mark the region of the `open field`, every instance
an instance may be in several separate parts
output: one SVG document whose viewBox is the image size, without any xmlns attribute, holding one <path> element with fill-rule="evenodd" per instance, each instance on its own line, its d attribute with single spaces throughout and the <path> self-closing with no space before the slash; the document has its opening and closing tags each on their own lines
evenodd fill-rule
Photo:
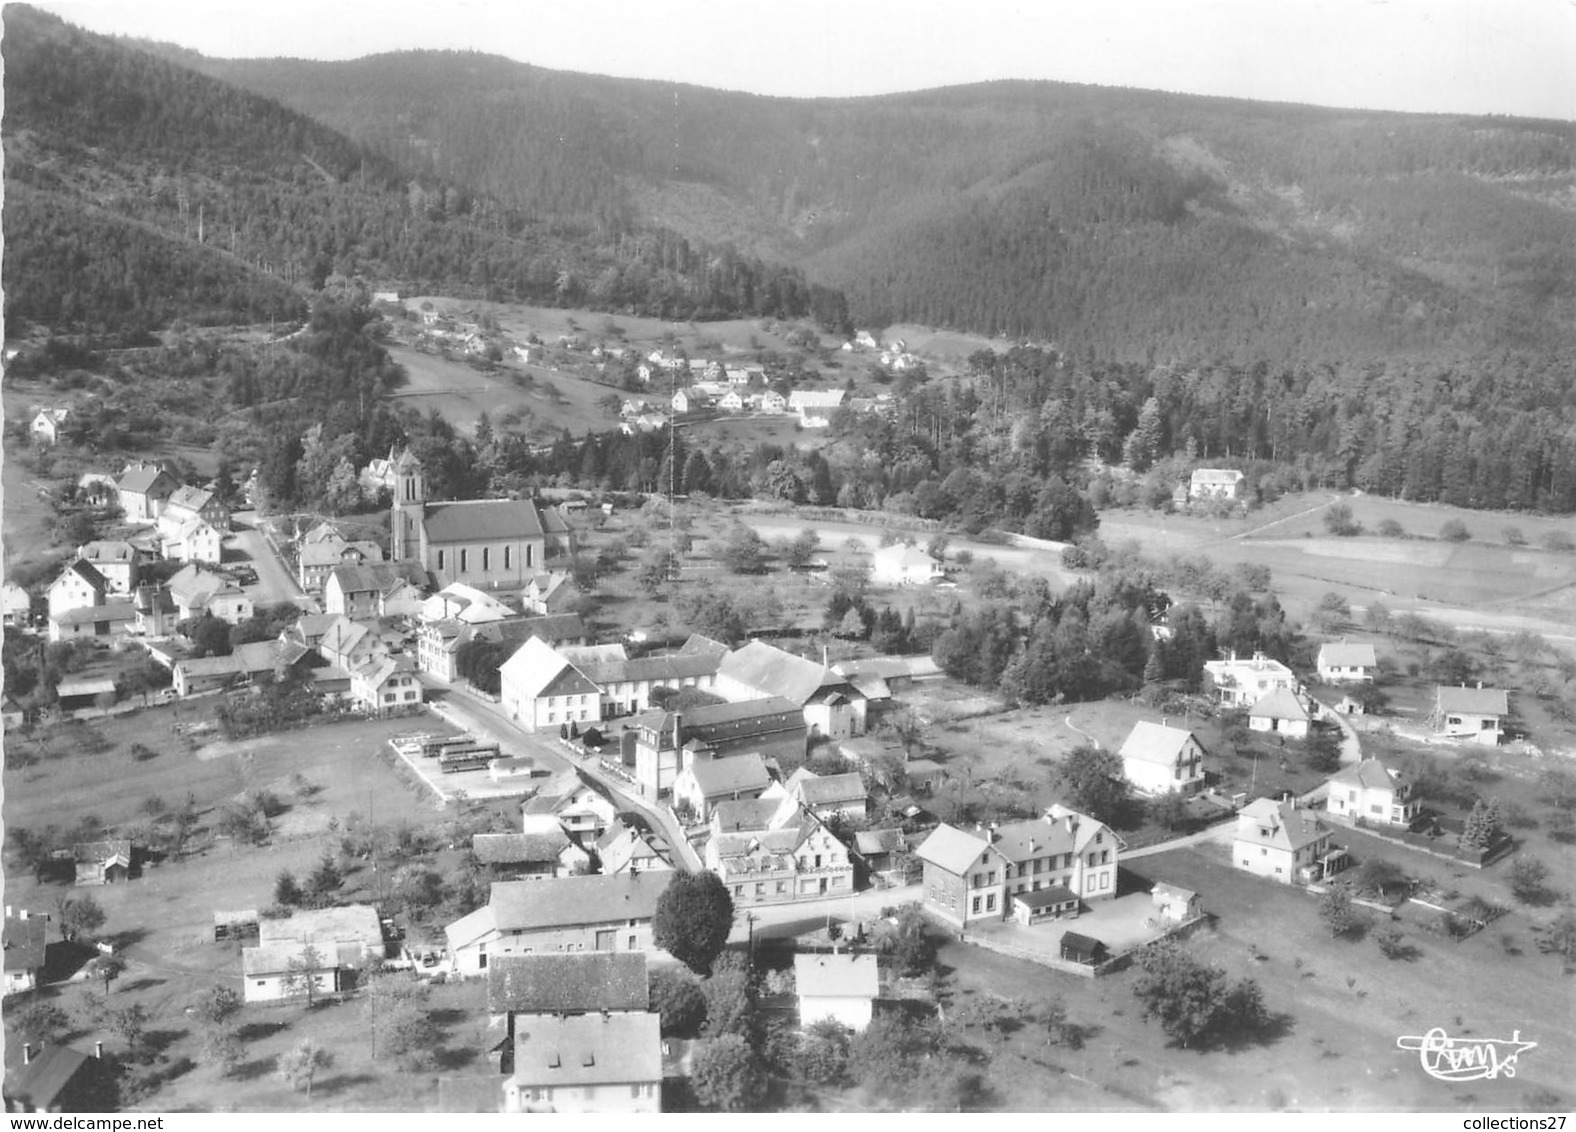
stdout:
<svg viewBox="0 0 1576 1132">
<path fill-rule="evenodd" d="M 941 961 L 952 968 L 954 1002 L 973 993 L 1039 1001 L 1060 997 L 1071 1021 L 1094 1029 L 1082 1051 L 1047 1046 L 1040 1031 L 1029 1027 L 995 1040 L 972 1034 L 992 1055 L 986 1074 L 1002 1109 L 1322 1110 L 1425 1111 L 1484 1107 L 1513 1112 L 1551 1106 L 1548 1098 L 1529 1099 L 1548 1089 L 1563 1098 L 1553 1108 L 1568 1107 L 1567 1068 L 1576 1052 L 1576 1026 L 1569 1011 L 1550 1010 L 1549 1003 L 1568 1001 L 1569 990 L 1557 960 L 1526 947 L 1520 955 L 1508 955 L 1493 927 L 1455 945 L 1423 931 L 1407 931 L 1407 940 L 1419 950 L 1414 960 L 1385 960 L 1370 940 L 1334 940 L 1319 920 L 1316 901 L 1290 888 L 1243 876 L 1231 869 L 1224 846 L 1204 846 L 1147 857 L 1135 871 L 1148 880 L 1164 880 L 1197 890 L 1219 922 L 1184 945 L 1192 955 L 1261 984 L 1270 1013 L 1285 1018 L 1280 1033 L 1261 1042 L 1206 1052 L 1169 1046 L 1157 1024 L 1144 1022 L 1132 989 L 1137 972 L 1131 969 L 1096 981 L 1071 978 L 954 942 L 943 947 Z M 1414 1054 L 1396 1047 L 1398 1036 L 1423 1033 L 1435 1024 L 1458 1036 L 1508 1037 L 1517 1029 L 1540 1046 L 1522 1056 L 1517 1077 L 1450 1085 L 1426 1077 Z"/>
<path fill-rule="evenodd" d="M 486 411 L 495 424 L 523 432 L 534 438 L 551 439 L 564 427 L 578 436 L 589 430 L 604 431 L 616 425 L 596 404 L 596 400 L 618 390 L 567 373 L 540 366 L 505 364 L 488 374 L 466 363 L 390 343 L 389 355 L 404 368 L 410 381 L 394 394 L 397 403 L 414 407 L 424 413 L 434 408 L 462 434 L 473 433 L 480 414 Z M 517 413 L 520 421 L 508 427 L 498 423 Z"/>
</svg>

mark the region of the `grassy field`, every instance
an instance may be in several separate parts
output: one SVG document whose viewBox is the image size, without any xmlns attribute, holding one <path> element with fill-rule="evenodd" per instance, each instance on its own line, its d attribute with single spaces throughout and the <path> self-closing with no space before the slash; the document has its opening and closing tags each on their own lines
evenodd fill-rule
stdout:
<svg viewBox="0 0 1576 1132">
<path fill-rule="evenodd" d="M 941 951 L 942 962 L 951 967 L 954 1001 L 973 994 L 1036 1000 L 1059 996 L 1071 1021 L 1093 1028 L 1084 1050 L 1046 1046 L 1042 1032 L 1028 1027 L 999 1039 L 973 1035 L 991 1056 L 986 1075 L 1000 1107 L 1014 1110 L 1157 1109 L 1173 1111 L 1417 1111 L 1562 1109 L 1570 1105 L 1567 1067 L 1576 1053 L 1576 1031 L 1571 1014 L 1548 1005 L 1569 1000 L 1568 983 L 1557 960 L 1528 948 L 1512 956 L 1492 928 L 1456 945 L 1423 931 L 1406 931 L 1417 953 L 1412 960 L 1385 960 L 1370 939 L 1332 939 L 1318 918 L 1316 901 L 1297 891 L 1234 872 L 1222 846 L 1164 853 L 1138 862 L 1138 874 L 1199 890 L 1217 923 L 1185 945 L 1194 956 L 1226 969 L 1230 977 L 1251 976 L 1261 984 L 1269 1011 L 1282 1019 L 1279 1033 L 1263 1042 L 1207 1052 L 1170 1046 L 1156 1024 L 1142 1021 L 1132 969 L 1097 981 L 1058 976 L 1028 964 L 952 942 Z M 1396 1039 L 1437 1025 L 1457 1036 L 1509 1037 L 1516 1028 L 1540 1046 L 1522 1057 L 1516 1077 L 1448 1086 L 1424 1075 L 1414 1054 L 1397 1048 Z"/>
</svg>

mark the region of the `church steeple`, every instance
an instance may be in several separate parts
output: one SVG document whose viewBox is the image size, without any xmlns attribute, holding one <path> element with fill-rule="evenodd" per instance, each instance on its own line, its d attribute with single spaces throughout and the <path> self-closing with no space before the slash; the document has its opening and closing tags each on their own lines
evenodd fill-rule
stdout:
<svg viewBox="0 0 1576 1132">
<path fill-rule="evenodd" d="M 391 517 L 391 561 L 406 561 L 418 555 L 420 544 L 420 527 L 424 513 L 425 485 L 421 463 L 407 447 L 394 461 L 394 495 Z"/>
</svg>

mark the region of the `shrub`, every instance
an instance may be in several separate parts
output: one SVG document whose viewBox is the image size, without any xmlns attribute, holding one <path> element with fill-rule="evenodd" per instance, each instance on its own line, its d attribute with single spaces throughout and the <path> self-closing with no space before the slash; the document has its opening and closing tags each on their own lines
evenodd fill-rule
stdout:
<svg viewBox="0 0 1576 1132">
<path fill-rule="evenodd" d="M 1452 519 L 1442 525 L 1439 532 L 1439 537 L 1445 541 L 1462 542 L 1470 540 L 1472 536 L 1470 531 L 1460 519 Z"/>
</svg>

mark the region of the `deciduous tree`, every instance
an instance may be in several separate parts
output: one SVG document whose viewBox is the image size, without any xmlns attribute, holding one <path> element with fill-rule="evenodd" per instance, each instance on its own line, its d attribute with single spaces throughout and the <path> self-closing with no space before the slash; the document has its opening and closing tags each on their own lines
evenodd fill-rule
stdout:
<svg viewBox="0 0 1576 1132">
<path fill-rule="evenodd" d="M 725 945 L 733 924 L 734 904 L 726 886 L 716 874 L 709 872 L 677 874 L 659 898 L 652 924 L 654 942 L 698 973 L 706 974 Z"/>
</svg>

